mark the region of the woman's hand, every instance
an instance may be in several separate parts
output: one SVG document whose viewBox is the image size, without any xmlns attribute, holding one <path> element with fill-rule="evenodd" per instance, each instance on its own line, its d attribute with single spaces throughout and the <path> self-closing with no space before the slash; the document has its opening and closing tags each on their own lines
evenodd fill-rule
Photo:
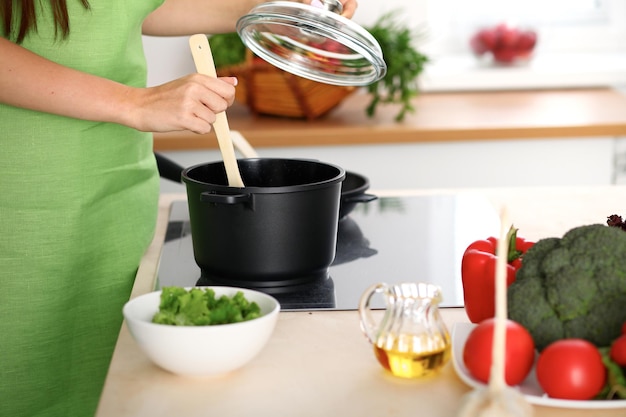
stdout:
<svg viewBox="0 0 626 417">
<path fill-rule="evenodd" d="M 358 5 L 357 0 L 340 0 L 343 6 L 343 9 L 342 16 L 349 18 L 353 17 L 356 11 Z"/>
<path fill-rule="evenodd" d="M 233 104 L 237 79 L 232 77 L 215 78 L 199 74 L 193 74 L 155 87 L 134 89 L 129 93 L 130 107 L 133 110 L 128 113 L 128 119 L 123 123 L 142 131 L 160 132 L 188 130 L 201 134 L 210 132 L 216 114 L 224 111 Z"/>
</svg>

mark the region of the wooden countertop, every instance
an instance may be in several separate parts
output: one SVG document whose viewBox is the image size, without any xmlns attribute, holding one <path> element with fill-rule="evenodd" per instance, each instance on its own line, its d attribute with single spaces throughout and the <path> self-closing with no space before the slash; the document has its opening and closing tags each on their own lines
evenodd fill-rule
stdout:
<svg viewBox="0 0 626 417">
<path fill-rule="evenodd" d="M 227 111 L 231 129 L 237 130 L 255 147 L 371 144 L 382 143 L 458 141 L 474 140 L 609 136 L 626 136 L 626 95 L 609 88 L 586 89 L 440 93 L 423 93 L 414 100 L 415 112 L 408 115 L 403 123 L 393 121 L 398 109 L 395 105 L 380 106 L 375 117 L 370 119 L 364 113 L 370 97 L 362 92 L 355 92 L 324 117 L 311 121 L 265 116 L 254 116 L 242 105 L 236 104 Z M 198 135 L 187 132 L 155 134 L 155 151 L 211 148 L 218 148 L 214 134 Z"/>
<path fill-rule="evenodd" d="M 362 417 L 403 416 L 454 417 L 458 411 L 461 398 L 470 390 L 456 375 L 449 363 L 438 376 L 424 380 L 403 380 L 386 374 L 375 359 L 371 347 L 360 332 L 357 311 L 322 311 L 317 312 L 280 312 L 276 329 L 267 346 L 251 363 L 236 372 L 216 378 L 198 379 L 178 377 L 156 367 L 146 358 L 133 341 L 126 326 L 122 327 L 100 402 L 97 417 L 234 416 Z M 625 214 L 621 211 L 626 205 L 626 187 L 620 186 L 577 188 L 524 188 L 464 190 L 483 194 L 498 208 L 506 204 L 515 225 L 530 239 L 557 236 L 578 225 L 603 222 L 610 213 Z M 153 287 L 165 231 L 171 201 L 185 199 L 185 195 L 163 195 L 160 201 L 159 215 L 156 235 L 140 266 L 131 297 L 151 291 Z M 590 415 L 590 410 L 569 409 L 535 406 L 535 417 L 581 417 Z M 468 320 L 462 308 L 442 309 L 442 316 L 449 327 Z M 401 190 L 397 191 L 375 191 L 378 196 L 407 194 L 418 195 L 455 193 L 462 190 Z M 624 409 L 600 411 L 602 416 L 611 417 L 624 416 Z"/>
</svg>

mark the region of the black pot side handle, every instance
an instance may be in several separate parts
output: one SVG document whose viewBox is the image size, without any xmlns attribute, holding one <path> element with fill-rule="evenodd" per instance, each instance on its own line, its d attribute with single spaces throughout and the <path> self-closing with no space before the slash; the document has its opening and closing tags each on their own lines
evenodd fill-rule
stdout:
<svg viewBox="0 0 626 417">
<path fill-rule="evenodd" d="M 176 183 L 182 183 L 182 172 L 184 169 L 182 166 L 170 159 L 159 153 L 155 152 L 154 153 L 160 177 L 164 178 Z"/>
<path fill-rule="evenodd" d="M 347 197 L 343 199 L 344 202 L 349 203 L 364 203 L 372 201 L 378 199 L 378 196 L 370 194 L 361 194 L 351 197 Z"/>
<path fill-rule="evenodd" d="M 200 201 L 204 203 L 210 203 L 230 205 L 241 204 L 246 204 L 251 205 L 253 198 L 252 194 L 218 194 L 206 192 L 200 193 Z"/>
</svg>

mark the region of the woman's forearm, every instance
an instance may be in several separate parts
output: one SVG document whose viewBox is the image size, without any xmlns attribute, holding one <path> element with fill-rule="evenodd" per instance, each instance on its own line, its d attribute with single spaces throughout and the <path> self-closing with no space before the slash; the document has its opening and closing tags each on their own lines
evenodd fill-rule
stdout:
<svg viewBox="0 0 626 417">
<path fill-rule="evenodd" d="M 161 6 L 150 14 L 143 24 L 143 31 L 145 35 L 166 36 L 182 36 L 197 33 L 213 34 L 230 32 L 234 31 L 238 19 L 249 12 L 255 5 L 269 1 L 267 0 L 166 0 Z M 357 0 L 340 0 L 344 6 L 343 15 L 351 19 L 357 8 Z M 311 3 L 311 0 L 291 0 L 300 3 Z"/>
<path fill-rule="evenodd" d="M 0 102 L 8 105 L 85 120 L 117 123 L 144 131 L 160 132 L 188 130 L 203 134 L 209 131 L 217 113 L 222 112 L 233 103 L 236 80 L 230 77 L 218 79 L 198 74 L 193 74 L 156 87 L 146 88 L 132 87 L 57 64 L 5 39 L 0 37 Z"/>
<path fill-rule="evenodd" d="M 126 106 L 126 98 L 131 88 L 107 79 L 85 73 L 57 64 L 3 38 L 0 38 L 0 95 L 0 102 L 14 106 L 86 120 L 125 123 L 125 115 L 129 110 Z"/>
<path fill-rule="evenodd" d="M 256 4 L 263 3 L 264 0 L 166 0 L 161 6 L 150 14 L 143 23 L 143 33 L 147 35 L 166 36 L 181 36 L 196 33 L 224 33 L 234 31 L 238 18 L 249 12 Z"/>
</svg>

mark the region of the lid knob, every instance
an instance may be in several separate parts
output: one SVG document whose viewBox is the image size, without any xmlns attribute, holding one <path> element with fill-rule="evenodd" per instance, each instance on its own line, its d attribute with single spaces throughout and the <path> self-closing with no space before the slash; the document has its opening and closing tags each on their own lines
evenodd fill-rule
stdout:
<svg viewBox="0 0 626 417">
<path fill-rule="evenodd" d="M 312 6 L 324 9 L 339 14 L 343 13 L 343 6 L 339 0 L 312 0 L 311 5 Z"/>
</svg>

